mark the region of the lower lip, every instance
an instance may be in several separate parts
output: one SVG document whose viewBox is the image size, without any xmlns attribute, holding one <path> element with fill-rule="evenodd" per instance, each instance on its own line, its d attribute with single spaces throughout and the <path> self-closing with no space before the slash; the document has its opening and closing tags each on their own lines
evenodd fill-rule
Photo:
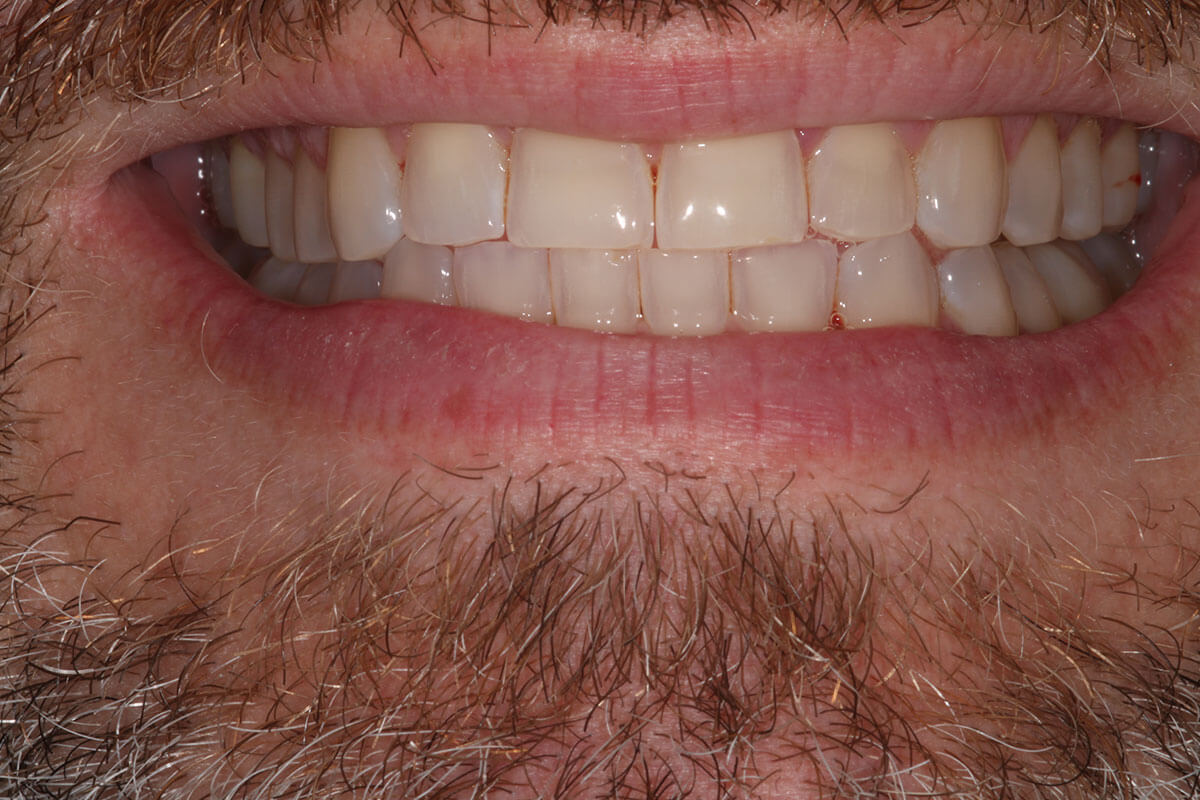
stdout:
<svg viewBox="0 0 1200 800">
<path fill-rule="evenodd" d="M 841 459 L 879 452 L 910 453 L 1008 441 L 1012 436 L 1052 440 L 1063 425 L 1080 425 L 1128 406 L 1132 392 L 1151 391 L 1169 375 L 1172 356 L 1188 346 L 1187 316 L 1195 282 L 1191 265 L 1200 233 L 1200 201 L 1192 187 L 1169 236 L 1135 289 L 1098 317 L 1045 335 L 992 339 L 927 329 L 889 329 L 810 334 L 730 334 L 705 338 L 618 336 L 533 324 L 467 310 L 392 301 L 355 302 L 317 308 L 299 308 L 266 299 L 203 253 L 157 179 L 146 170 L 134 168 L 117 175 L 81 220 L 83 251 L 119 253 L 100 265 L 146 315 L 133 319 L 158 341 L 168 340 L 200 372 L 244 388 L 282 413 L 297 414 L 387 448 L 445 453 L 452 443 L 463 453 L 562 452 L 604 454 L 718 453 L 735 447 L 740 463 Z"/>
</svg>

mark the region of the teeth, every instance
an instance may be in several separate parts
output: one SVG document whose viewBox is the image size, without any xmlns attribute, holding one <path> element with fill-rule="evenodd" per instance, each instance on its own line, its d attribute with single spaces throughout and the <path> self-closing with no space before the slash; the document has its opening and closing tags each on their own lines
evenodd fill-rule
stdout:
<svg viewBox="0 0 1200 800">
<path fill-rule="evenodd" d="M 1109 293 L 1103 277 L 1097 272 L 1081 249 L 1074 242 L 1059 242 L 1032 246 L 1024 250 L 1044 282 L 1065 324 L 1075 323 L 1093 316 L 1106 308 L 1110 301 Z"/>
<path fill-rule="evenodd" d="M 268 148 L 265 166 L 265 201 L 268 236 L 271 252 L 278 258 L 285 261 L 298 261 L 295 243 L 293 208 L 294 192 L 293 170 L 291 164 L 272 148 Z"/>
<path fill-rule="evenodd" d="M 352 261 L 381 258 L 401 236 L 400 190 L 401 174 L 384 132 L 375 128 L 332 128 L 329 134 L 327 166 L 328 194 L 328 207 L 332 237 L 341 260 Z"/>
<path fill-rule="evenodd" d="M 239 235 L 246 243 L 256 247 L 267 247 L 269 243 L 266 213 L 265 182 L 265 168 L 262 160 L 251 152 L 240 139 L 234 137 L 230 152 L 230 181 L 233 210 Z"/>
<path fill-rule="evenodd" d="M 205 149 L 207 164 L 207 187 L 211 196 L 218 223 L 228 229 L 237 229 L 232 193 L 229 157 L 222 146 L 217 142 L 211 142 Z"/>
<path fill-rule="evenodd" d="M 1061 163 L 1063 187 L 1063 216 L 1060 234 L 1062 238 L 1070 240 L 1082 240 L 1097 235 L 1101 231 L 1103 215 L 1103 184 L 1101 172 L 1100 143 L 1101 135 L 1099 125 L 1095 120 L 1088 118 L 1080 121 L 1061 148 Z"/>
<path fill-rule="evenodd" d="M 1011 300 L 1021 331 L 1027 333 L 1041 333 L 1051 331 L 1061 327 L 1062 321 L 1049 290 L 1029 258 L 1020 248 L 1007 244 L 994 246 L 993 251 L 1007 283 Z"/>
<path fill-rule="evenodd" d="M 334 278 L 335 264 L 314 264 L 309 265 L 295 293 L 294 302 L 303 306 L 320 306 L 329 302 L 330 292 Z"/>
<path fill-rule="evenodd" d="M 756 248 L 736 251 L 732 254 L 731 267 L 733 311 L 745 329 L 752 331 L 818 331 L 828 327 L 833 306 L 837 269 L 837 250 L 831 241 L 812 240 L 798 244 Z"/>
<path fill-rule="evenodd" d="M 1020 246 L 1050 242 L 1058 237 L 1062 219 L 1062 181 L 1057 127 L 1052 118 L 1043 115 L 1036 118 L 1008 169 L 1008 200 L 1001 231 L 1009 242 Z"/>
<path fill-rule="evenodd" d="M 1103 188 L 1102 215 L 1102 226 L 1108 230 L 1120 230 L 1131 222 L 1136 213 L 1140 175 L 1140 169 L 1137 132 L 1132 125 L 1125 123 L 1103 145 L 1100 156 Z"/>
<path fill-rule="evenodd" d="M 934 245 L 944 248 L 957 248 L 990 244 L 999 235 L 1005 206 L 1006 180 L 1004 151 L 999 122 L 994 118 L 966 118 L 939 122 L 933 127 L 917 160 L 918 209 L 917 224 Z"/>
<path fill-rule="evenodd" d="M 337 252 L 330 233 L 328 220 L 326 179 L 324 171 L 320 169 L 304 149 L 300 147 L 294 165 L 294 199 L 293 206 L 295 245 L 298 260 L 310 263 L 331 262 L 337 260 Z"/>
<path fill-rule="evenodd" d="M 1118 296 L 1130 290 L 1140 275 L 1141 266 L 1127 242 L 1111 234 L 1104 233 L 1079 243 L 1082 248 L 1098 271 L 1104 278 L 1112 294 Z"/>
<path fill-rule="evenodd" d="M 697 249 L 726 248 L 802 241 L 808 229 L 807 195 L 800 146 L 791 130 L 711 141 L 664 146 L 658 173 L 655 219 L 658 246 L 663 249 Z"/>
<path fill-rule="evenodd" d="M 413 300 L 443 305 L 456 305 L 457 301 L 452 274 L 453 251 L 449 247 L 419 244 L 404 237 L 387 254 L 384 263 L 381 291 L 382 297 Z"/>
<path fill-rule="evenodd" d="M 506 242 L 486 242 L 454 249 L 453 268 L 457 296 L 462 306 L 538 322 L 553 323 L 553 317 L 549 286 L 547 253 L 545 249 L 520 248 Z"/>
<path fill-rule="evenodd" d="M 828 131 L 810 160 L 809 175 L 812 226 L 818 232 L 847 241 L 859 241 L 902 233 L 914 226 L 916 211 L 916 192 L 911 163 L 907 151 L 892 128 L 884 123 L 833 127 Z"/>
<path fill-rule="evenodd" d="M 329 303 L 335 303 L 353 300 L 367 300 L 376 299 L 381 296 L 381 287 L 382 267 L 377 261 L 360 261 L 358 262 L 341 262 L 336 265 L 329 292 Z"/>
<path fill-rule="evenodd" d="M 413 125 L 408 139 L 402 203 L 406 236 L 417 242 L 445 245 L 462 245 L 503 237 L 507 154 L 486 125 L 427 123 Z"/>
<path fill-rule="evenodd" d="M 572 249 L 556 249 L 549 252 L 555 318 L 558 325 L 629 334 L 636 330 L 639 316 L 638 263 L 636 251 L 615 251 Z"/>
<path fill-rule="evenodd" d="M 292 301 L 308 268 L 307 264 L 295 262 L 284 262 L 272 257 L 265 261 L 251 272 L 248 278 L 249 283 L 265 295 L 281 300 Z"/>
<path fill-rule="evenodd" d="M 934 326 L 937 321 L 937 290 L 933 268 L 924 250 L 910 232 L 853 245 L 843 253 L 839 261 L 836 294 L 836 306 L 846 327 L 857 328 L 897 325 Z"/>
<path fill-rule="evenodd" d="M 531 129 L 519 129 L 514 132 L 511 157 L 511 175 L 508 199 L 508 241 L 522 247 L 566 247 L 604 249 L 624 249 L 650 246 L 653 236 L 653 192 L 650 171 L 645 154 L 639 145 L 568 136 Z"/>
<path fill-rule="evenodd" d="M 943 308 L 948 316 L 964 333 L 992 336 L 1012 336 L 1018 334 L 1018 324 L 1005 279 L 991 247 L 985 246 L 950 251 L 937 266 Z"/>
<path fill-rule="evenodd" d="M 718 333 L 725 329 L 729 305 L 729 258 L 727 252 L 714 250 L 686 251 L 649 250 L 643 253 L 640 262 L 640 282 L 643 313 L 651 332 L 663 335 L 704 335 Z"/>
</svg>

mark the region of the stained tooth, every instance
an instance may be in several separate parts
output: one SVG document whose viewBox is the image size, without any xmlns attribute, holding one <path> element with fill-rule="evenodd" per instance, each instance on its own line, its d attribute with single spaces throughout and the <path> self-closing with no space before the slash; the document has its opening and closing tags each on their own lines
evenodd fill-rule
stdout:
<svg viewBox="0 0 1200 800">
<path fill-rule="evenodd" d="M 604 249 L 624 249 L 649 246 L 653 238 L 653 192 L 648 162 L 639 145 L 574 137 L 531 129 L 519 129 L 514 132 L 511 154 L 507 225 L 509 242 L 524 247 L 560 247 Z"/>
<path fill-rule="evenodd" d="M 329 228 L 327 205 L 327 193 L 325 172 L 315 163 L 304 148 L 299 148 L 294 165 L 294 192 L 293 205 L 296 252 L 299 260 L 311 263 L 331 262 L 338 258 Z"/>
<path fill-rule="evenodd" d="M 247 244 L 264 248 L 269 246 L 266 212 L 265 181 L 265 167 L 262 160 L 248 149 L 239 137 L 232 141 L 230 153 L 230 181 L 234 214 L 239 235 Z"/>
<path fill-rule="evenodd" d="M 408 140 L 402 201 L 405 235 L 417 242 L 447 245 L 467 244 L 503 237 L 507 153 L 490 130 L 484 125 L 443 123 L 413 124 Z"/>
<path fill-rule="evenodd" d="M 991 247 L 984 246 L 950 251 L 937 266 L 943 309 L 964 333 L 991 336 L 1012 336 L 1018 334 L 1018 324 L 1005 280 Z"/>
<path fill-rule="evenodd" d="M 1141 267 L 1128 243 L 1123 239 L 1108 233 L 1103 233 L 1095 237 L 1080 242 L 1079 244 L 1105 280 L 1113 296 L 1118 296 L 1130 290 L 1140 275 Z"/>
<path fill-rule="evenodd" d="M 638 262 L 636 251 L 616 251 L 573 249 L 554 249 L 549 253 L 555 317 L 557 325 L 630 334 L 636 330 L 639 313 Z"/>
<path fill-rule="evenodd" d="M 937 321 L 937 287 L 933 268 L 924 250 L 910 232 L 853 245 L 842 254 L 839 262 L 836 292 L 836 306 L 847 328 L 859 328 L 898 325 L 934 326 Z"/>
<path fill-rule="evenodd" d="M 884 123 L 832 127 L 825 135 L 809 163 L 810 212 L 813 229 L 819 232 L 842 240 L 857 241 L 888 236 L 909 230 L 916 220 L 916 191 L 911 162 L 906 149 L 892 128 Z"/>
<path fill-rule="evenodd" d="M 1101 130 L 1095 119 L 1087 118 L 1079 121 L 1061 149 L 1061 163 L 1063 187 L 1063 216 L 1060 234 L 1062 238 L 1070 240 L 1082 240 L 1097 235 L 1101 230 L 1103 215 L 1103 188 L 1100 153 Z"/>
<path fill-rule="evenodd" d="M 225 228 L 232 230 L 236 229 L 237 225 L 233 202 L 231 182 L 229 156 L 220 142 L 214 141 L 207 146 L 207 183 L 218 222 Z"/>
<path fill-rule="evenodd" d="M 292 301 L 308 268 L 307 264 L 296 262 L 285 262 L 273 257 L 267 259 L 250 273 L 247 281 L 265 295 L 284 301 Z"/>
<path fill-rule="evenodd" d="M 330 292 L 334 277 L 336 264 L 311 264 L 307 269 L 298 287 L 293 302 L 303 306 L 318 306 L 327 304 L 330 300 Z"/>
<path fill-rule="evenodd" d="M 378 261 L 361 261 L 357 262 L 340 262 L 336 265 L 329 293 L 329 303 L 336 303 L 345 301 L 378 299 L 381 295 L 381 287 L 382 267 Z"/>
<path fill-rule="evenodd" d="M 268 237 L 272 253 L 281 260 L 290 261 L 298 260 L 295 243 L 293 207 L 294 183 L 292 165 L 272 148 L 268 148 L 265 166 L 265 191 Z"/>
<path fill-rule="evenodd" d="M 640 261 L 640 283 L 643 314 L 652 332 L 664 335 L 706 335 L 722 332 L 726 326 L 729 304 L 729 261 L 727 252 L 711 250 L 689 251 L 670 251 L 655 249 L 641 252 Z"/>
<path fill-rule="evenodd" d="M 1046 285 L 1027 256 L 1020 248 L 1007 244 L 1000 244 L 993 247 L 994 254 L 1004 276 L 1020 330 L 1026 333 L 1042 333 L 1061 328 L 1062 320 Z"/>
<path fill-rule="evenodd" d="M 456 305 L 457 301 L 454 287 L 452 267 L 453 251 L 449 247 L 421 244 L 403 237 L 388 253 L 384 262 L 381 295 L 386 298 L 406 299 L 445 305 Z"/>
<path fill-rule="evenodd" d="M 1052 241 L 1058 237 L 1062 218 L 1062 183 L 1057 125 L 1048 115 L 1037 117 L 1008 168 L 1008 200 L 1001 231 L 1009 242 L 1022 246 Z"/>
<path fill-rule="evenodd" d="M 1030 246 L 1024 250 L 1045 283 L 1064 323 L 1075 323 L 1095 315 L 1104 310 L 1110 303 L 1110 295 L 1106 283 L 1082 250 L 1070 241 Z"/>
<path fill-rule="evenodd" d="M 1110 230 L 1121 230 L 1132 220 L 1136 212 L 1140 171 L 1137 132 L 1131 124 L 1125 123 L 1120 126 L 1103 145 L 1100 156 L 1103 185 L 1102 222 L 1104 228 Z"/>
<path fill-rule="evenodd" d="M 484 242 L 454 249 L 453 271 L 457 296 L 462 306 L 538 322 L 553 323 L 553 317 L 548 274 L 547 250 L 516 247 L 507 242 Z"/>
<path fill-rule="evenodd" d="M 400 188 L 401 174 L 384 132 L 376 128 L 332 128 L 329 133 L 327 165 L 328 209 L 332 237 L 341 260 L 354 261 L 381 258 L 401 236 Z"/>
<path fill-rule="evenodd" d="M 999 234 L 1005 208 L 1006 181 L 1004 149 L 997 118 L 965 118 L 939 122 L 932 129 L 918 157 L 916 169 L 918 192 L 917 224 L 934 245 L 945 248 L 958 248 L 990 244 Z"/>
<path fill-rule="evenodd" d="M 658 173 L 655 218 L 658 248 L 693 249 L 726 248 L 802 241 L 808 230 L 807 194 L 799 143 L 791 129 L 776 132 L 693 143 L 673 144 L 664 146 Z"/>
<path fill-rule="evenodd" d="M 733 311 L 745 329 L 753 331 L 818 331 L 827 327 L 832 313 L 838 256 L 834 244 L 826 240 L 811 240 L 802 243 L 738 250 L 732 254 L 731 268 Z"/>
</svg>

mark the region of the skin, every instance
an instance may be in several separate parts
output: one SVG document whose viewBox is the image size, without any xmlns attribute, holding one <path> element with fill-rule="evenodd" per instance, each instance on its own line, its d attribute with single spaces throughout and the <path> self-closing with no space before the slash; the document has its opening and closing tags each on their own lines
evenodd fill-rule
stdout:
<svg viewBox="0 0 1200 800">
<path fill-rule="evenodd" d="M 843 39 L 820 16 L 784 15 L 714 33 L 691 8 L 646 36 L 595 27 L 582 15 L 556 26 L 494 29 L 439 14 L 415 41 L 366 6 L 350 10 L 326 48 L 275 45 L 244 61 L 183 62 L 185 102 L 125 103 L 136 83 L 76 84 L 88 112 L 65 100 L 12 120 L 4 175 L 14 199 L 6 214 L 5 533 L 0 539 L 0 714 L 19 736 L 0 735 L 5 792 L 70 796 L 263 797 L 467 797 L 502 791 L 516 797 L 875 797 L 927 792 L 966 797 L 1192 797 L 1200 742 L 1195 584 L 1199 377 L 1193 197 L 1139 287 L 1100 318 L 1035 342 L 997 343 L 910 332 L 831 334 L 788 342 L 819 359 L 833 351 L 896 393 L 866 407 L 872 386 L 834 381 L 782 386 L 788 396 L 829 388 L 775 415 L 759 407 L 780 388 L 707 377 L 739 368 L 729 351 L 692 342 L 627 343 L 457 311 L 382 302 L 310 313 L 263 300 L 197 249 L 159 186 L 131 179 L 148 154 L 254 127 L 459 119 L 652 140 L 853 121 L 1052 111 L 1124 116 L 1192 135 L 1199 95 L 1186 52 L 1138 52 L 1118 36 L 1103 66 L 1068 22 L 1034 33 L 971 8 L 909 29 L 859 21 Z M 387 331 L 396 345 L 359 362 L 315 333 L 355 328 Z M 825 65 L 858 53 L 843 94 L 799 83 L 792 69 Z M 567 356 L 584 352 L 618 392 L 574 378 L 542 386 Z M 921 80 L 943 84 L 919 111 L 869 86 L 891 73 L 899 92 Z M 443 337 L 460 355 L 443 363 L 405 347 L 413 331 Z M 989 406 L 970 386 L 1020 386 L 1033 374 L 1037 390 Z M 854 408 L 856 425 L 811 423 L 802 410 Z M 781 112 L 772 93 L 807 92 L 807 110 Z M 1077 80 L 1022 65 L 1032 52 Z M 778 69 L 754 82 L 740 69 L 764 62 Z M 649 378 L 630 365 L 654 356 L 661 372 Z M 914 53 L 954 67 L 933 75 Z M 1079 373 L 1064 365 L 1082 352 L 1094 357 Z M 754 340 L 749 364 L 775 345 Z"/>
</svg>

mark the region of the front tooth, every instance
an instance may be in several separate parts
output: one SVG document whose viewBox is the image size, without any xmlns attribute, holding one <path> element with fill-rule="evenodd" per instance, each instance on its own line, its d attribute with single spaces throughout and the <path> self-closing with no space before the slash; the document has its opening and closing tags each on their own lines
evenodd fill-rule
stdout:
<svg viewBox="0 0 1200 800">
<path fill-rule="evenodd" d="M 808 230 L 807 192 L 799 143 L 791 129 L 776 132 L 693 143 L 672 144 L 663 148 L 658 174 L 655 216 L 657 244 L 660 249 L 715 249 L 802 241 Z"/>
<path fill-rule="evenodd" d="M 265 177 L 265 167 L 262 160 L 248 149 L 239 137 L 232 141 L 230 153 L 230 180 L 233 209 L 239 235 L 246 243 L 256 247 L 269 247 L 269 242 L 266 212 Z"/>
<path fill-rule="evenodd" d="M 1131 124 L 1125 123 L 1104 143 L 1100 155 L 1103 186 L 1103 200 L 1102 223 L 1104 228 L 1110 230 L 1120 230 L 1131 222 L 1136 212 L 1140 177 L 1140 169 L 1137 132 Z"/>
<path fill-rule="evenodd" d="M 558 325 L 630 334 L 636 330 L 639 312 L 638 267 L 636 251 L 615 251 L 576 249 L 553 249 L 549 253 L 555 318 Z"/>
<path fill-rule="evenodd" d="M 991 336 L 1012 336 L 1018 334 L 1018 324 L 1005 280 L 991 247 L 983 246 L 950 251 L 938 265 L 937 269 L 943 309 L 964 333 Z"/>
<path fill-rule="evenodd" d="M 296 252 L 299 260 L 312 263 L 330 262 L 337 260 L 337 252 L 330 233 L 328 220 L 326 179 L 325 172 L 314 162 L 305 149 L 300 147 L 294 165 L 294 195 L 293 209 Z"/>
<path fill-rule="evenodd" d="M 916 170 L 918 190 L 917 224 L 934 245 L 944 248 L 958 248 L 990 244 L 999 234 L 1005 208 L 1006 181 L 1004 152 L 999 121 L 994 118 L 964 118 L 936 123 L 918 157 Z"/>
<path fill-rule="evenodd" d="M 1141 266 L 1134 254 L 1127 241 L 1112 234 L 1104 233 L 1079 243 L 1095 267 L 1105 279 L 1114 297 L 1128 292 L 1137 280 L 1141 271 Z"/>
<path fill-rule="evenodd" d="M 832 311 L 838 259 L 835 244 L 826 240 L 811 240 L 801 243 L 739 250 L 732 254 L 731 269 L 733 311 L 745 329 L 753 331 L 818 331 L 828 327 Z"/>
<path fill-rule="evenodd" d="M 305 306 L 318 306 L 328 304 L 336 266 L 335 264 L 311 264 L 307 269 L 297 289 L 294 299 L 295 303 Z"/>
<path fill-rule="evenodd" d="M 910 232 L 869 241 L 852 246 L 842 254 L 839 262 L 836 292 L 836 306 L 846 328 L 859 328 L 898 325 L 934 326 L 937 321 L 937 289 L 932 266 L 926 253 Z"/>
<path fill-rule="evenodd" d="M 1000 244 L 993 247 L 993 252 L 1004 276 L 1020 330 L 1026 333 L 1042 333 L 1061 328 L 1062 320 L 1046 285 L 1025 253 L 1019 248 L 1010 244 Z"/>
<path fill-rule="evenodd" d="M 1095 119 L 1088 118 L 1080 121 L 1061 148 L 1061 163 L 1063 187 L 1063 216 L 1060 234 L 1062 238 L 1070 240 L 1082 240 L 1097 235 L 1101 230 L 1103 218 L 1103 187 L 1101 171 L 1100 144 L 1101 134 L 1099 126 Z"/>
<path fill-rule="evenodd" d="M 307 264 L 296 262 L 286 262 L 272 257 L 267 259 L 250 273 L 247 281 L 266 296 L 285 301 L 292 301 L 308 268 Z"/>
<path fill-rule="evenodd" d="M 729 261 L 727 252 L 711 250 L 689 251 L 670 251 L 656 249 L 642 252 L 640 260 L 640 280 L 642 307 L 645 320 L 653 333 L 665 335 L 705 335 L 719 333 L 725 329 L 729 304 Z"/>
<path fill-rule="evenodd" d="M 916 220 L 916 191 L 911 162 L 907 152 L 893 128 L 882 123 L 832 127 L 822 139 L 809 164 L 810 212 L 813 229 L 831 237 L 847 241 L 860 241 L 892 235 L 909 230 Z"/>
<path fill-rule="evenodd" d="M 291 163 L 278 154 L 273 148 L 268 148 L 265 166 L 265 191 L 268 237 L 272 253 L 281 260 L 294 261 L 298 260 L 295 243 L 293 205 L 294 199 L 294 181 Z"/>
<path fill-rule="evenodd" d="M 416 242 L 445 245 L 462 245 L 503 237 L 507 154 L 492 132 L 484 125 L 444 123 L 413 124 L 408 140 L 402 201 L 405 235 Z"/>
<path fill-rule="evenodd" d="M 548 275 L 547 251 L 543 249 L 517 247 L 508 242 L 485 242 L 454 249 L 453 268 L 457 296 L 462 306 L 533 321 L 552 323 L 553 317 Z"/>
<path fill-rule="evenodd" d="M 1079 247 L 1072 242 L 1061 242 L 1026 247 L 1025 252 L 1044 281 L 1064 322 L 1069 324 L 1081 321 L 1100 313 L 1109 305 L 1110 297 L 1106 283 Z"/>
<path fill-rule="evenodd" d="M 388 253 L 384 262 L 381 295 L 386 298 L 406 299 L 445 305 L 457 305 L 457 300 L 454 287 L 452 267 L 453 251 L 449 247 L 421 244 L 403 237 Z"/>
<path fill-rule="evenodd" d="M 354 261 L 382 258 L 402 234 L 400 203 L 401 174 L 384 132 L 376 128 L 332 128 L 329 134 L 327 165 L 328 207 L 332 237 L 341 260 Z"/>
<path fill-rule="evenodd" d="M 1048 242 L 1058 238 L 1062 217 L 1062 183 L 1057 126 L 1051 117 L 1044 115 L 1037 117 L 1008 168 L 1008 200 L 1001 232 L 1009 242 L 1021 246 Z"/>
<path fill-rule="evenodd" d="M 336 303 L 353 300 L 367 300 L 376 299 L 381 296 L 381 286 L 382 268 L 378 261 L 360 261 L 358 262 L 339 262 L 335 268 L 329 294 L 329 303 Z"/>
<path fill-rule="evenodd" d="M 639 145 L 569 136 L 531 129 L 515 130 L 511 152 L 507 226 L 509 242 L 522 247 L 621 249 L 650 246 L 653 238 L 653 189 L 647 157 Z"/>
</svg>

